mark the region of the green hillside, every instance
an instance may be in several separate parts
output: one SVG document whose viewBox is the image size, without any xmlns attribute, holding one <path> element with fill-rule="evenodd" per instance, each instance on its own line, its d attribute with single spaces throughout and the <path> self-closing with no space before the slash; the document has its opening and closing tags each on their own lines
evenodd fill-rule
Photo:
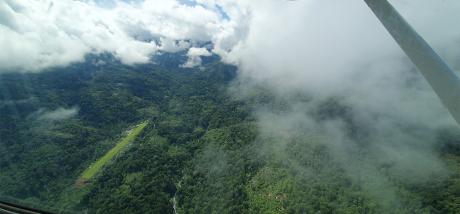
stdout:
<svg viewBox="0 0 460 214">
<path fill-rule="evenodd" d="M 1 103 L 0 108 L 0 194 L 51 207 L 94 213 L 338 213 L 457 213 L 460 208 L 460 165 L 459 130 L 443 128 L 433 131 L 440 146 L 434 149 L 440 154 L 440 159 L 450 171 L 446 174 L 436 174 L 418 183 L 405 182 L 394 170 L 394 164 L 366 158 L 367 150 L 365 127 L 353 121 L 353 111 L 338 99 L 325 100 L 320 108 L 308 113 L 316 114 L 315 121 L 343 118 L 343 126 L 353 138 L 363 160 L 362 166 L 372 161 L 376 167 L 363 177 L 338 160 L 327 138 L 323 138 L 301 126 L 291 127 L 275 119 L 260 123 L 263 110 L 254 115 L 254 109 L 268 109 L 282 113 L 290 110 L 285 99 L 277 97 L 264 87 L 256 87 L 244 99 L 229 89 L 235 77 L 235 67 L 213 62 L 196 69 L 171 68 L 160 65 L 128 66 L 110 63 L 101 68 L 85 63 L 34 74 L 2 74 L 0 87 L 5 92 L 0 94 L 0 99 L 17 100 Z M 42 120 L 41 113 L 59 108 L 78 109 L 78 114 L 61 120 Z M 76 179 L 85 185 L 75 186 Z M 125 133 L 131 130 L 120 139 L 120 133 Z M 148 121 L 133 127 L 140 121 Z M 310 100 L 299 95 L 299 99 Z"/>
</svg>

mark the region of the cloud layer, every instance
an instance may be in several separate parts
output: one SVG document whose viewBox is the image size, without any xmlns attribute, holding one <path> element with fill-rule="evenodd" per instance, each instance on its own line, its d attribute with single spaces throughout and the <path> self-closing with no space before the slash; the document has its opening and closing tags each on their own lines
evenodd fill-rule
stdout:
<svg viewBox="0 0 460 214">
<path fill-rule="evenodd" d="M 213 9 L 198 5 L 185 5 L 173 0 L 164 0 L 126 3 L 117 0 L 113 7 L 101 7 L 93 1 L 84 1 L 62 0 L 58 1 L 48 0 L 41 1 L 27 0 L 6 0 L 0 2 L 0 45 L 2 49 L 0 56 L 0 71 L 38 71 L 55 66 L 63 66 L 83 60 L 84 56 L 89 53 L 96 53 L 109 52 L 126 64 L 144 63 L 149 61 L 151 56 L 158 50 L 170 52 L 174 52 L 188 48 L 193 42 L 212 41 L 227 23 L 219 12 Z"/>
<path fill-rule="evenodd" d="M 306 79 L 315 79 L 310 85 L 320 84 L 316 79 L 330 81 L 333 75 L 338 82 L 341 78 L 334 71 L 343 66 L 365 64 L 368 57 L 361 60 L 361 56 L 372 56 L 376 59 L 398 53 L 398 48 L 366 7 L 363 1 L 356 0 L 345 3 L 338 1 L 325 2 L 314 0 L 292 1 L 259 0 L 255 1 L 232 0 L 207 0 L 185 1 L 168 0 L 146 1 L 109 1 L 113 4 L 95 2 L 91 0 L 80 1 L 66 0 L 59 1 L 51 0 L 36 1 L 32 0 L 4 0 L 0 4 L 0 45 L 3 50 L 0 54 L 0 71 L 38 71 L 55 66 L 63 66 L 83 60 L 85 54 L 110 52 L 125 64 L 146 63 L 156 51 L 176 52 L 194 46 L 200 42 L 213 42 L 213 52 L 223 57 L 226 62 L 231 62 L 242 66 L 242 70 L 251 70 L 250 75 L 260 78 L 274 78 L 284 82 L 285 74 L 296 73 L 303 68 L 296 65 L 309 63 L 311 68 L 321 68 L 322 72 L 304 72 Z M 453 0 L 442 1 L 424 0 L 416 4 L 406 1 L 391 1 L 427 39 L 438 48 L 443 47 L 442 53 L 444 57 L 458 57 L 453 41 L 458 44 L 459 31 L 452 27 L 456 25 L 456 13 L 460 3 Z M 305 63 L 298 63 L 296 58 L 303 58 Z M 355 42 L 356 37 L 360 37 L 359 42 Z M 260 66 L 270 68 L 262 70 Z M 284 72 L 275 72 L 283 68 Z M 270 56 L 270 60 L 263 59 Z M 345 71 L 342 75 L 348 75 Z"/>
</svg>

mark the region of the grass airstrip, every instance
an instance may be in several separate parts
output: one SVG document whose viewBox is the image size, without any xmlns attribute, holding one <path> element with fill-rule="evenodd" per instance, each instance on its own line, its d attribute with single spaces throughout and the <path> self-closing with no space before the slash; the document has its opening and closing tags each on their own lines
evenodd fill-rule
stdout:
<svg viewBox="0 0 460 214">
<path fill-rule="evenodd" d="M 83 184 L 85 183 L 94 177 L 97 173 L 103 169 L 105 165 L 111 161 L 116 155 L 135 140 L 136 138 L 143 130 L 148 124 L 147 120 L 129 131 L 127 135 L 121 139 L 119 143 L 118 143 L 110 150 L 95 162 L 88 167 L 81 175 L 76 183 Z"/>
</svg>

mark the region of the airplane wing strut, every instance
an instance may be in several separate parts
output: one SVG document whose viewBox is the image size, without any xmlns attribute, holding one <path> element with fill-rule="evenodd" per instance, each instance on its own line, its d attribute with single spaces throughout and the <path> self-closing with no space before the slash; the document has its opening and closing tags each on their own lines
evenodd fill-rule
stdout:
<svg viewBox="0 0 460 214">
<path fill-rule="evenodd" d="M 459 125 L 460 123 L 460 79 L 430 46 L 405 20 L 387 0 L 364 0 L 377 17 L 407 55 L 426 79 L 440 99 L 444 105 L 449 111 Z"/>
</svg>

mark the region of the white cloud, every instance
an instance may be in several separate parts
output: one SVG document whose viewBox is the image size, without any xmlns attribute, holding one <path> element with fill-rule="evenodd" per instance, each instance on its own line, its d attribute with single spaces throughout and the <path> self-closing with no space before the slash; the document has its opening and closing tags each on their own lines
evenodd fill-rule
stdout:
<svg viewBox="0 0 460 214">
<path fill-rule="evenodd" d="M 160 39 L 160 43 L 161 45 L 159 49 L 166 52 L 170 52 L 172 53 L 184 50 L 190 47 L 190 43 L 186 41 L 182 40 L 179 40 L 179 41 L 168 38 L 163 37 Z"/>
<path fill-rule="evenodd" d="M 201 56 L 211 56 L 212 54 L 205 48 L 197 48 L 193 47 L 188 50 L 187 55 L 188 58 L 187 62 L 182 65 L 181 66 L 181 67 L 190 68 L 198 66 L 200 66 L 202 62 Z"/>
<path fill-rule="evenodd" d="M 362 1 L 351 1 L 346 3 L 338 1 L 327 3 L 315 0 L 293 1 L 260 0 L 254 1 L 232 0 L 198 0 L 196 5 L 186 5 L 174 0 L 136 1 L 129 3 L 117 1 L 110 7 L 101 7 L 92 1 L 52 0 L 5 0 L 0 3 L 0 45 L 3 50 L 0 54 L 0 71 L 11 70 L 37 71 L 54 66 L 64 66 L 70 63 L 81 61 L 87 53 L 111 52 L 125 64 L 146 63 L 156 51 L 176 52 L 187 49 L 196 42 L 211 41 L 214 45 L 213 52 L 222 56 L 225 61 L 241 65 L 243 71 L 260 70 L 244 73 L 259 78 L 284 80 L 275 75 L 283 75 L 292 71 L 297 75 L 302 67 L 295 59 L 301 57 L 313 68 L 321 68 L 323 72 L 304 72 L 304 79 L 316 79 L 308 84 L 312 86 L 322 84 L 318 79 L 331 80 L 331 76 L 335 76 L 335 81 L 341 81 L 341 76 L 329 72 L 356 63 L 364 64 L 366 60 L 360 59 L 361 55 L 372 56 L 378 59 L 398 52 L 398 48 L 386 34 L 385 30 L 380 26 Z M 456 47 L 445 43 L 459 37 L 459 31 L 451 28 L 456 22 L 455 18 L 443 18 L 455 13 L 459 3 L 452 0 L 441 2 L 430 0 L 425 0 L 417 6 L 420 10 L 413 9 L 414 5 L 406 1 L 393 1 L 402 12 L 427 39 L 438 47 L 445 46 L 444 55 L 455 56 Z M 362 38 L 359 43 L 351 42 L 356 36 Z M 436 32 L 447 32 L 442 36 L 437 36 Z M 229 19 L 225 18 L 220 8 L 224 10 Z M 381 49 L 379 54 L 374 53 L 375 48 Z M 258 69 L 260 65 L 271 69 Z M 282 73 L 272 72 L 282 69 Z M 293 84 L 303 85 L 302 81 Z M 267 62 L 264 57 L 271 57 Z M 292 65 L 286 67 L 282 64 Z M 428 20 L 421 22 L 416 20 Z"/>
<path fill-rule="evenodd" d="M 0 54 L 0 71 L 37 71 L 54 66 L 63 66 L 83 60 L 85 55 L 89 53 L 96 53 L 109 52 L 126 64 L 143 63 L 148 62 L 152 54 L 159 50 L 171 52 L 175 52 L 186 49 L 191 45 L 188 41 L 210 41 L 216 33 L 220 31 L 224 22 L 218 12 L 199 6 L 183 5 L 174 0 L 163 0 L 128 3 L 117 1 L 113 7 L 107 8 L 99 7 L 93 1 L 51 0 L 36 1 L 32 0 L 0 1 L 0 46 L 2 50 Z"/>
<path fill-rule="evenodd" d="M 33 116 L 37 118 L 38 120 L 51 121 L 56 121 L 68 119 L 77 115 L 79 110 L 79 108 L 77 107 L 73 107 L 68 109 L 60 107 L 54 110 L 48 111 L 50 110 L 41 109 L 34 113 Z"/>
</svg>

